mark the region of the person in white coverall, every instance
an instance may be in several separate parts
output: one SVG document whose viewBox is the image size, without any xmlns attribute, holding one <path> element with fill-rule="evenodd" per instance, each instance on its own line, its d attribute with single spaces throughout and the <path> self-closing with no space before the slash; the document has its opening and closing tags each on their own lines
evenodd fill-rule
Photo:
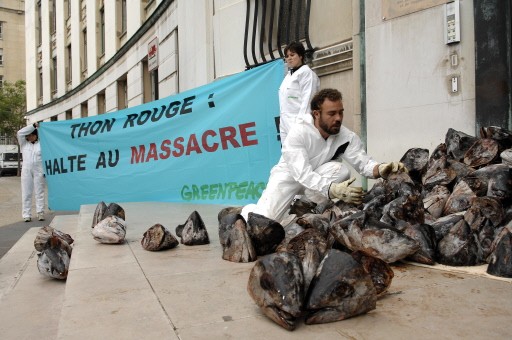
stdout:
<svg viewBox="0 0 512 340">
<path fill-rule="evenodd" d="M 312 97 L 319 89 L 320 82 L 318 77 L 310 67 L 304 63 L 305 49 L 301 43 L 296 42 L 292 42 L 284 50 L 285 56 L 285 60 L 289 69 L 279 88 L 280 120 L 279 126 L 281 143 L 285 140 L 292 125 L 297 121 L 304 119 L 311 120 L 311 116 L 309 112 L 309 104 Z"/>
<path fill-rule="evenodd" d="M 22 200 L 22 216 L 25 222 L 31 222 L 31 217 L 32 197 L 35 192 L 36 211 L 38 220 L 44 221 L 44 206 L 45 202 L 44 193 L 44 179 L 40 145 L 37 131 L 38 123 L 34 123 L 19 130 L 17 135 L 22 154 L 23 164 L 21 174 Z"/>
<path fill-rule="evenodd" d="M 345 161 L 363 176 L 373 178 L 387 178 L 391 172 L 407 171 L 402 163 L 398 162 L 386 163 L 379 163 L 366 154 L 363 144 L 357 135 L 342 125 L 344 111 L 341 93 L 335 89 L 323 89 L 314 96 L 311 103 L 313 122 L 305 120 L 294 125 L 282 147 L 282 154 L 278 164 L 273 167 L 266 187 L 257 203 L 244 206 L 241 213 L 247 222 L 249 211 L 280 222 L 295 196 L 309 190 L 314 195 L 320 194 L 331 199 L 338 199 L 348 203 L 361 204 L 363 197 L 363 191 L 361 187 L 349 187 L 355 178 L 349 179 L 350 171 L 341 161 Z"/>
</svg>

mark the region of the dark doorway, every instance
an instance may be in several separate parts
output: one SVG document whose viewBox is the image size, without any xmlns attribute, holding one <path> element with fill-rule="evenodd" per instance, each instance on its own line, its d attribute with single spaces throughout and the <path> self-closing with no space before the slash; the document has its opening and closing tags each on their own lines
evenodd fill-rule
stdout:
<svg viewBox="0 0 512 340">
<path fill-rule="evenodd" d="M 476 67 L 475 71 L 476 103 L 476 134 L 483 127 L 493 125 L 512 130 L 511 94 L 512 76 L 511 67 L 512 63 L 511 52 L 512 27 L 511 22 L 512 7 L 510 1 L 496 0 L 489 0 L 485 1 L 474 1 L 475 43 Z"/>
</svg>

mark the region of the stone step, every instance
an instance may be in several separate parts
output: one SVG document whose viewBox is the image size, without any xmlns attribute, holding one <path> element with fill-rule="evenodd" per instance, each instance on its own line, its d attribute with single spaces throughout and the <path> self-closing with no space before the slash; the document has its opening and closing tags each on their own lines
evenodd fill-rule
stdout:
<svg viewBox="0 0 512 340">
<path fill-rule="evenodd" d="M 0 260 L 0 332 L 2 339 L 31 339 L 36 335 L 40 339 L 56 339 L 58 332 L 58 328 L 66 285 L 66 281 L 51 279 L 40 274 L 37 268 L 37 252 L 34 247 L 34 240 L 40 228 L 30 228 L 20 239 Z M 73 236 L 77 228 L 78 215 L 55 216 L 50 225 L 55 228 Z"/>
<path fill-rule="evenodd" d="M 136 257 L 132 248 L 139 246 L 143 231 L 139 228 L 149 227 L 156 222 L 150 222 L 152 216 L 159 219 L 161 224 L 167 219 L 156 217 L 152 209 L 148 209 L 146 204 L 121 204 L 126 213 L 127 227 L 126 243 L 120 244 L 101 244 L 92 238 L 91 227 L 95 205 L 85 205 L 81 207 L 75 240 L 59 327 L 57 339 L 67 339 L 71 338 L 82 339 L 114 338 L 123 339 L 146 339 L 174 336 L 173 328 L 159 302 Z"/>
</svg>

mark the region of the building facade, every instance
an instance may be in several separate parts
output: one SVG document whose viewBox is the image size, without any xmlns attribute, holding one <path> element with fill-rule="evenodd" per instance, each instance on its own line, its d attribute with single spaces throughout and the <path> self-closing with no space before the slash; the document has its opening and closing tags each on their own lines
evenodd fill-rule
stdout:
<svg viewBox="0 0 512 340">
<path fill-rule="evenodd" d="M 25 2 L 22 0 L 4 0 L 0 2 L 0 88 L 5 82 L 14 83 L 20 80 L 25 80 L 25 52 L 24 48 L 25 40 Z M 13 137 L 0 135 L 0 145 L 14 145 L 16 142 Z"/>
<path fill-rule="evenodd" d="M 73 119 L 116 111 L 182 92 L 281 57 L 283 48 L 288 41 L 299 40 L 308 48 L 311 66 L 320 77 L 322 88 L 333 87 L 343 92 L 345 108 L 344 124 L 361 135 L 371 155 L 381 161 L 398 160 L 409 148 L 418 147 L 432 150 L 443 141 L 449 127 L 476 136 L 481 125 L 497 125 L 511 129 L 510 60 L 510 3 L 497 0 L 482 2 L 471 0 L 404 1 L 400 0 L 274 0 L 44 0 L 25 0 L 26 64 L 28 122 Z M 492 32 L 496 33 L 492 42 L 488 38 Z"/>
<path fill-rule="evenodd" d="M 20 0 L 3 0 L 0 4 L 0 85 L 4 82 L 14 83 L 19 80 L 25 80 L 25 53 L 24 49 L 25 39 L 25 20 L 24 16 L 25 10 L 25 2 Z"/>
</svg>

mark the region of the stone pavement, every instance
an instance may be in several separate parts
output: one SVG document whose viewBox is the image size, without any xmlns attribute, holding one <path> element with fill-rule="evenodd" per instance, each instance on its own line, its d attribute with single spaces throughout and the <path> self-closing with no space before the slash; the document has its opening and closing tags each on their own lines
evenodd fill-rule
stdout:
<svg viewBox="0 0 512 340">
<path fill-rule="evenodd" d="M 127 203 L 117 202 L 126 210 L 127 230 L 126 243 L 119 245 L 106 245 L 94 241 L 91 235 L 91 223 L 95 205 L 83 205 L 78 214 L 55 216 L 51 226 L 70 234 L 75 240 L 68 279 L 64 281 L 49 279 L 39 273 L 36 266 L 37 255 L 32 243 L 39 228 L 30 228 L 0 261 L 0 338 L 5 339 L 278 339 L 488 339 L 508 339 L 512 333 L 512 280 L 489 277 L 483 267 L 469 268 L 424 267 L 403 263 L 393 266 L 395 276 L 387 295 L 378 300 L 376 309 L 366 314 L 342 321 L 319 325 L 305 325 L 301 319 L 293 332 L 286 331 L 263 315 L 246 291 L 247 281 L 253 263 L 241 264 L 221 260 L 222 249 L 219 243 L 217 214 L 223 206 L 162 203 Z M 198 211 L 207 226 L 211 244 L 198 246 L 187 246 L 180 244 L 177 248 L 159 252 L 148 252 L 140 244 L 143 232 L 156 223 L 161 223 L 175 235 L 175 226 L 183 223 L 194 210 Z"/>
<path fill-rule="evenodd" d="M 59 211 L 53 211 L 46 208 L 45 215 L 45 221 L 38 221 L 34 217 L 31 222 L 23 222 L 21 215 L 21 188 L 20 177 L 14 176 L 2 176 L 0 179 L 0 259 L 11 248 L 26 231 L 33 227 L 40 227 L 46 225 L 57 215 L 63 215 L 76 214 L 79 212 Z M 32 216 L 36 217 L 35 207 L 35 203 L 33 203 L 32 210 Z M 45 195 L 46 201 L 47 196 Z"/>
</svg>

